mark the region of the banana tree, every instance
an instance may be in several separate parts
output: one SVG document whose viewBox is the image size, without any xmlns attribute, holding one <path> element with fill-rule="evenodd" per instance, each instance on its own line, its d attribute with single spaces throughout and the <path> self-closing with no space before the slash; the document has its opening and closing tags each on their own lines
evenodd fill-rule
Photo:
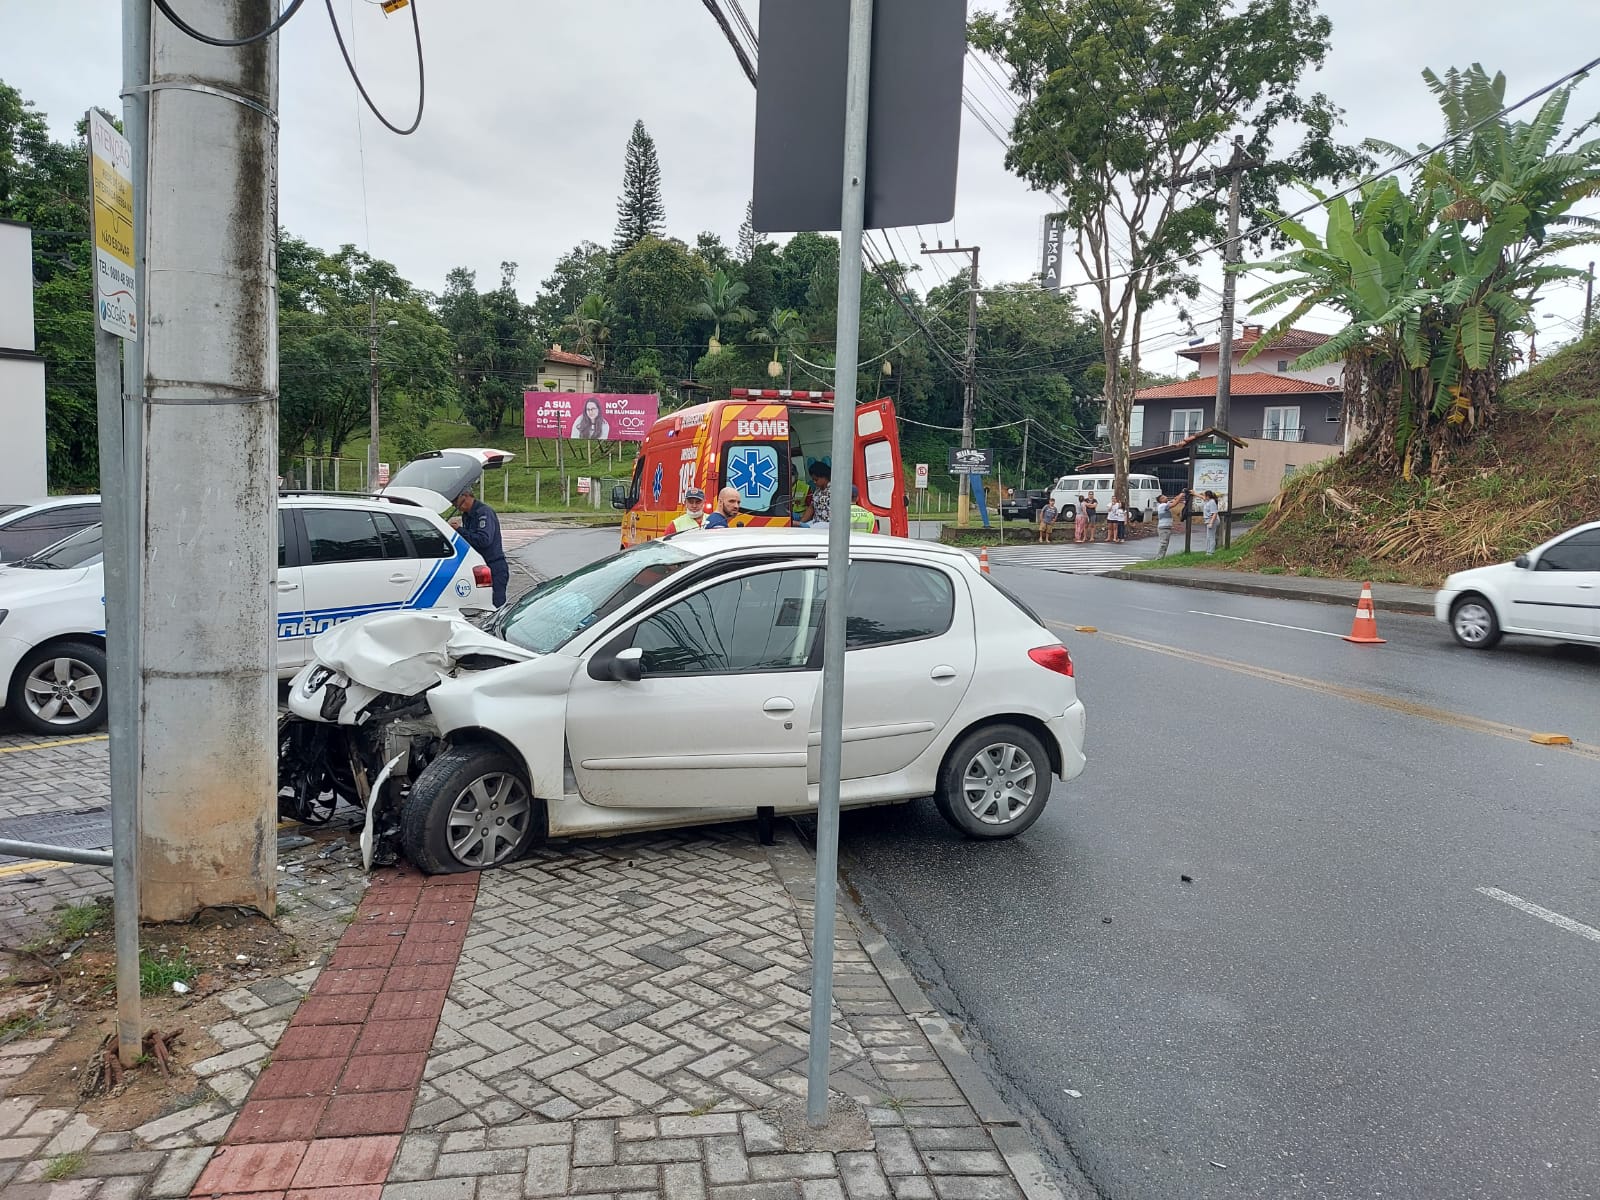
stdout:
<svg viewBox="0 0 1600 1200">
<path fill-rule="evenodd" d="M 1296 360 L 1297 369 L 1344 361 L 1347 418 L 1372 435 L 1379 458 L 1396 466 L 1405 479 L 1443 459 L 1452 444 L 1471 437 L 1492 421 L 1499 390 L 1514 354 L 1510 338 L 1532 330 L 1532 308 L 1541 287 L 1584 273 L 1550 261 L 1559 252 L 1600 239 L 1600 223 L 1570 211 L 1577 202 L 1600 191 L 1600 139 L 1576 143 L 1596 123 L 1592 118 L 1556 147 L 1571 88 L 1554 91 L 1531 122 L 1510 122 L 1499 116 L 1506 81 L 1475 66 L 1469 72 L 1425 73 L 1444 110 L 1452 148 L 1429 156 L 1407 188 L 1392 177 L 1368 181 L 1352 202 L 1340 197 L 1327 202 L 1327 232 L 1320 237 L 1296 221 L 1283 220 L 1280 227 L 1299 245 L 1277 259 L 1237 268 L 1284 276 L 1252 297 L 1256 313 L 1292 306 L 1245 358 L 1248 362 L 1316 306 L 1342 311 L 1349 323 L 1335 337 Z M 1371 148 L 1404 156 L 1396 147 L 1373 143 Z"/>
<path fill-rule="evenodd" d="M 704 299 L 695 305 L 693 311 L 696 316 L 713 321 L 715 330 L 708 344 L 708 353 L 717 354 L 721 349 L 721 332 L 723 323 L 736 324 L 747 324 L 755 320 L 756 314 L 741 302 L 750 289 L 742 282 L 731 280 L 725 271 L 719 268 L 713 275 L 703 281 Z"/>
<path fill-rule="evenodd" d="M 773 378 L 784 373 L 784 366 L 780 364 L 780 354 L 787 356 L 806 336 L 799 312 L 791 308 L 777 309 L 770 314 L 766 325 L 751 331 L 751 340 L 771 344 L 773 348 L 772 358 L 768 366 L 768 375 Z"/>
</svg>

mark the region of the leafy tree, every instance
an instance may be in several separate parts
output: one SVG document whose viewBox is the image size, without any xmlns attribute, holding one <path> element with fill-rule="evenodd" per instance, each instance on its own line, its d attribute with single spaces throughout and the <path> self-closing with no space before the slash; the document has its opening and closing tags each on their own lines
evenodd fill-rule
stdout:
<svg viewBox="0 0 1600 1200">
<path fill-rule="evenodd" d="M 793 309 L 780 309 L 771 313 L 765 325 L 751 332 L 751 340 L 772 345 L 773 351 L 767 374 L 775 378 L 780 372 L 772 369 L 780 367 L 780 356 L 787 358 L 789 369 L 792 374 L 792 354 L 797 345 L 804 341 L 806 334 L 799 313 Z"/>
<path fill-rule="evenodd" d="M 617 357 L 632 362 L 651 362 L 663 375 L 682 379 L 696 360 L 691 351 L 702 342 L 693 325 L 698 319 L 694 308 L 702 296 L 702 285 L 709 275 L 706 265 L 678 240 L 647 237 L 616 260 L 612 299 L 617 315 Z"/>
<path fill-rule="evenodd" d="M 725 271 L 718 269 L 703 281 L 703 298 L 694 307 L 694 314 L 715 323 L 709 343 L 709 352 L 714 355 L 720 352 L 722 324 L 745 325 L 755 320 L 755 314 L 741 302 L 749 289 L 744 283 L 730 280 Z"/>
<path fill-rule="evenodd" d="M 500 286 L 490 292 L 478 293 L 475 273 L 463 267 L 452 270 L 447 277 L 446 289 L 437 302 L 438 316 L 454 340 L 460 405 L 463 416 L 481 434 L 497 434 L 503 426 L 507 412 L 520 404 L 522 390 L 533 382 L 549 345 L 535 330 L 531 308 L 520 301 L 515 288 L 517 264 L 502 261 Z"/>
<path fill-rule="evenodd" d="M 754 230 L 753 217 L 753 199 L 747 203 L 746 212 L 739 228 L 735 253 L 738 262 L 747 265 L 751 263 L 755 256 L 758 248 L 767 244 L 765 235 L 759 234 Z"/>
<path fill-rule="evenodd" d="M 1294 89 L 1303 73 L 1322 65 L 1332 28 L 1310 0 L 1087 0 L 1011 0 L 1004 14 L 981 14 L 972 22 L 971 41 L 1006 62 L 1020 103 L 1006 165 L 1036 188 L 1060 194 L 1079 262 L 1096 283 L 1106 405 L 1117 488 L 1125 487 L 1133 394 L 1137 387 L 1143 318 L 1154 303 L 1176 294 L 1197 295 L 1197 283 L 1184 261 L 1200 247 L 1223 237 L 1224 178 L 1194 188 L 1182 183 L 1234 128 L 1246 128 L 1246 154 L 1263 164 L 1245 176 L 1247 228 L 1290 179 L 1336 179 L 1352 173 L 1365 161 L 1357 151 L 1337 145 L 1331 137 L 1341 114 L 1321 93 L 1304 98 Z M 1299 145 L 1283 154 L 1273 139 L 1287 128 L 1303 131 Z"/>
<path fill-rule="evenodd" d="M 612 251 L 619 256 L 630 250 L 647 237 L 660 237 L 664 229 L 665 211 L 661 188 L 661 173 L 654 141 L 646 130 L 642 120 L 637 120 L 626 149 L 623 188 L 618 204 L 618 217 Z"/>
<path fill-rule="evenodd" d="M 1600 121 L 1597 114 L 1560 139 L 1573 84 L 1553 91 L 1530 122 L 1498 116 L 1505 101 L 1505 78 L 1474 65 L 1468 72 L 1423 73 L 1443 111 L 1451 146 L 1428 157 L 1407 188 L 1392 177 L 1367 182 L 1352 203 L 1341 197 L 1329 203 L 1327 233 L 1321 238 L 1296 222 L 1282 222 L 1299 247 L 1277 259 L 1245 268 L 1287 276 L 1254 296 L 1257 312 L 1291 302 L 1293 309 L 1262 340 L 1264 345 L 1317 304 L 1341 310 L 1350 321 L 1333 339 L 1298 359 L 1296 366 L 1312 367 L 1343 360 L 1350 414 L 1370 435 L 1377 455 L 1408 479 L 1445 458 L 1452 443 L 1469 438 L 1489 425 L 1512 356 L 1510 336 L 1533 331 L 1531 309 L 1542 286 L 1586 274 L 1551 262 L 1555 254 L 1600 240 L 1600 223 L 1573 211 L 1583 199 L 1600 193 L 1600 138 L 1574 144 Z M 1406 152 L 1378 142 L 1375 147 L 1404 160 Z"/>
<path fill-rule="evenodd" d="M 340 456 L 351 436 L 366 429 L 369 421 L 371 299 L 378 297 L 380 418 L 403 452 L 426 448 L 426 428 L 434 411 L 455 398 L 454 348 L 450 334 L 422 297 L 391 265 L 347 244 L 330 254 L 285 231 L 279 239 L 280 464 L 301 454 Z"/>
<path fill-rule="evenodd" d="M 610 254 L 605 248 L 592 241 L 585 240 L 561 256 L 557 261 L 549 277 L 544 280 L 532 306 L 532 320 L 539 338 L 547 344 L 559 340 L 566 318 L 577 309 L 590 294 L 606 294 L 611 263 Z"/>
<path fill-rule="evenodd" d="M 705 230 L 696 237 L 695 254 L 704 261 L 711 272 L 722 271 L 737 279 L 739 264 L 718 235 Z"/>
</svg>

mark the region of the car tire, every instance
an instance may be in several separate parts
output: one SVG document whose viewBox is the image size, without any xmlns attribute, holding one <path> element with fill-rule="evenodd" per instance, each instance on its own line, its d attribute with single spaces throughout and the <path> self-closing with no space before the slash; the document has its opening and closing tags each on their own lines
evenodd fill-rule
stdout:
<svg viewBox="0 0 1600 1200">
<path fill-rule="evenodd" d="M 409 860 L 428 875 L 487 869 L 516 860 L 544 833 L 545 817 L 543 803 L 533 797 L 522 768 L 510 755 L 492 747 L 471 744 L 447 748 L 420 773 L 403 802 L 400 823 L 401 842 Z"/>
<path fill-rule="evenodd" d="M 947 756 L 941 771 L 935 802 L 942 816 L 955 828 L 973 839 L 990 840 L 1018 836 L 1039 818 L 1049 798 L 1053 776 L 1050 758 L 1038 737 L 1018 725 L 996 723 L 973 730 L 960 739 Z"/>
<path fill-rule="evenodd" d="M 1473 593 L 1458 598 L 1451 607 L 1450 618 L 1450 629 L 1458 644 L 1470 649 L 1485 650 L 1493 647 L 1501 640 L 1502 633 L 1492 604 L 1483 596 Z"/>
<path fill-rule="evenodd" d="M 104 651 L 90 642 L 56 642 L 37 647 L 21 660 L 11 682 L 8 704 L 16 720 L 31 732 L 50 735 L 73 735 L 96 729 L 105 723 L 107 713 L 106 662 Z"/>
</svg>

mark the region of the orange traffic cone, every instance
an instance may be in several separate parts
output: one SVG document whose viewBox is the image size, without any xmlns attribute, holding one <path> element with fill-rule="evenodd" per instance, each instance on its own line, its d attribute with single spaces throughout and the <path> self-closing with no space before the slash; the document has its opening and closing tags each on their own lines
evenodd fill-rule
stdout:
<svg viewBox="0 0 1600 1200">
<path fill-rule="evenodd" d="M 979 569 L 981 573 L 988 574 L 992 573 L 991 572 L 987 546 L 980 549 L 979 560 Z"/>
<path fill-rule="evenodd" d="M 1373 599 L 1370 582 L 1364 582 L 1351 632 L 1343 640 L 1359 644 L 1382 644 L 1386 640 L 1378 636 Z"/>
</svg>

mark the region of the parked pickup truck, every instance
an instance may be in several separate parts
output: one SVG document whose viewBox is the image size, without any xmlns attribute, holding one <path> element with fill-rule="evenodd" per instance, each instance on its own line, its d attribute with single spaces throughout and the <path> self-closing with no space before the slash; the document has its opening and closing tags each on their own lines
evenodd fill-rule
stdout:
<svg viewBox="0 0 1600 1200">
<path fill-rule="evenodd" d="M 1001 515 L 1003 520 L 1022 520 L 1034 522 L 1048 500 L 1050 494 L 1048 490 L 1029 490 L 1010 497 L 1003 501 L 1001 508 Z"/>
</svg>

